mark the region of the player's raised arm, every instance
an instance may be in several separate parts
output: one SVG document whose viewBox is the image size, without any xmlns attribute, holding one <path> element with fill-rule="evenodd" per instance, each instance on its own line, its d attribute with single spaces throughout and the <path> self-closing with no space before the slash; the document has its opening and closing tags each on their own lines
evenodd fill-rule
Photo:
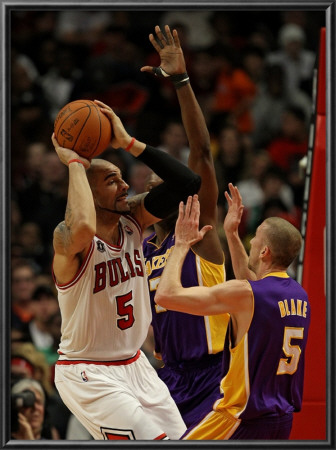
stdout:
<svg viewBox="0 0 336 450">
<path fill-rule="evenodd" d="M 219 264 L 223 264 L 224 255 L 218 235 L 217 230 L 217 226 L 218 214 L 217 210 L 218 188 L 210 144 L 210 138 L 203 114 L 193 91 L 191 84 L 187 84 L 176 90 L 180 105 L 183 123 L 188 138 L 190 150 L 188 165 L 193 171 L 201 176 L 202 184 L 198 194 L 200 205 L 200 226 L 207 224 L 211 224 L 213 228 L 205 235 L 203 239 L 193 246 L 193 250 L 202 257 L 214 263 Z"/>
<path fill-rule="evenodd" d="M 92 193 L 87 179 L 86 170 L 90 167 L 90 162 L 73 151 L 59 146 L 53 134 L 52 139 L 53 144 L 61 162 L 69 167 L 69 180 L 67 204 L 64 221 L 59 224 L 55 229 L 53 243 L 55 254 L 53 265 L 53 269 L 58 282 L 62 283 L 70 280 L 77 271 L 80 265 L 82 256 L 87 250 L 95 233 L 96 227 L 96 216 Z"/>
<path fill-rule="evenodd" d="M 228 205 L 228 210 L 223 225 L 227 240 L 231 258 L 233 269 L 236 279 L 243 279 L 256 280 L 256 274 L 248 268 L 248 256 L 244 246 L 239 236 L 239 226 L 243 212 L 244 207 L 243 205 L 241 196 L 238 188 L 229 183 L 229 188 L 230 194 L 225 191 L 225 195 Z"/>
<path fill-rule="evenodd" d="M 204 117 L 189 80 L 183 52 L 181 47 L 177 30 L 166 25 L 164 35 L 159 26 L 155 26 L 156 37 L 150 33 L 150 41 L 160 57 L 160 67 L 145 66 L 140 70 L 154 73 L 156 76 L 168 79 L 174 84 L 181 110 L 182 119 L 188 140 L 190 149 L 188 165 L 194 172 L 201 176 L 202 182 L 198 195 L 201 206 L 200 224 L 211 224 L 213 228 L 202 241 L 195 244 L 194 250 L 201 256 L 214 263 L 221 264 L 224 256 L 216 229 L 217 219 L 217 207 L 218 189 L 210 145 L 210 138 Z"/>
</svg>

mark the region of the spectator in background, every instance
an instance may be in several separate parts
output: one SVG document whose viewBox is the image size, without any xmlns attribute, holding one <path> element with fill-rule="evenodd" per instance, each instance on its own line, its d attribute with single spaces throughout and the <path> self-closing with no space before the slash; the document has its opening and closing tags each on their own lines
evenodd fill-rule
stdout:
<svg viewBox="0 0 336 450">
<path fill-rule="evenodd" d="M 209 53 L 208 49 L 199 49 L 194 51 L 194 54 L 192 62 L 189 67 L 191 68 L 189 76 L 194 87 L 194 91 L 203 113 L 206 121 L 209 125 L 212 115 L 212 107 L 214 91 L 214 87 L 216 84 L 216 80 L 218 73 L 216 64 L 214 59 Z"/>
<path fill-rule="evenodd" d="M 26 147 L 24 157 L 24 163 L 19 165 L 13 173 L 12 182 L 14 186 L 17 190 L 25 189 L 39 181 L 44 156 L 47 152 L 48 148 L 45 142 L 38 141 L 31 143 Z"/>
<path fill-rule="evenodd" d="M 296 106 L 287 106 L 284 111 L 281 118 L 281 127 L 279 135 L 272 140 L 267 147 L 267 150 L 273 163 L 284 171 L 289 171 L 296 167 L 298 171 L 298 163 L 301 158 L 307 154 L 308 146 L 308 130 L 305 115 L 303 110 Z"/>
<path fill-rule="evenodd" d="M 249 161 L 245 176 L 240 178 L 236 185 L 239 190 L 244 201 L 244 206 L 248 209 L 257 206 L 261 204 L 263 200 L 263 191 L 261 185 L 263 177 L 271 165 L 271 161 L 268 152 L 265 150 L 260 150 L 250 155 Z"/>
<path fill-rule="evenodd" d="M 138 115 L 145 107 L 149 96 L 143 74 L 139 70 L 142 52 L 140 47 L 130 39 L 127 27 L 111 24 L 104 29 L 104 36 L 105 48 L 102 53 L 95 55 L 90 55 L 83 69 L 83 76 L 76 82 L 72 95 L 72 99 L 81 98 L 85 98 L 93 100 L 97 98 L 106 104 L 110 105 L 122 119 L 131 134 L 135 133 L 131 129 L 133 130 L 136 124 Z"/>
<path fill-rule="evenodd" d="M 40 382 L 47 396 L 52 396 L 55 392 L 53 385 L 53 381 L 51 378 L 51 371 L 49 366 L 43 353 L 37 350 L 32 342 L 23 342 L 18 341 L 16 342 L 12 342 L 11 347 L 11 380 L 14 382 L 20 379 L 28 376 Z M 22 363 L 22 359 L 28 363 L 26 366 Z"/>
<path fill-rule="evenodd" d="M 54 291 L 47 285 L 40 285 L 34 290 L 32 297 L 31 308 L 33 315 L 33 319 L 29 322 L 28 327 L 30 338 L 36 349 L 43 353 L 46 359 L 47 363 L 51 366 L 57 361 L 58 357 L 57 349 L 54 348 L 54 337 L 50 330 L 50 320 L 59 310 L 58 301 Z"/>
<path fill-rule="evenodd" d="M 206 48 L 215 43 L 215 37 L 213 29 L 210 22 L 211 17 L 213 13 L 212 11 L 200 10 L 198 11 L 169 11 L 163 13 L 160 20 L 162 29 L 164 29 L 165 24 L 168 24 L 172 30 L 176 23 L 184 26 L 188 35 L 188 46 L 192 49 Z M 185 44 L 185 42 L 181 42 L 181 46 Z"/>
<path fill-rule="evenodd" d="M 34 373 L 35 369 L 32 363 L 27 358 L 22 355 L 18 355 L 12 354 L 11 361 L 11 384 L 13 384 L 20 380 L 24 378 L 34 378 Z"/>
<path fill-rule="evenodd" d="M 214 11 L 209 19 L 213 32 L 215 38 L 212 44 L 216 43 L 222 45 L 231 47 L 235 47 L 234 29 L 233 18 L 229 11 Z"/>
<path fill-rule="evenodd" d="M 139 161 L 135 161 L 132 165 L 129 170 L 129 176 L 128 178 L 130 187 L 128 191 L 128 195 L 131 196 L 140 194 L 146 191 L 147 184 L 147 180 L 150 175 L 153 171 L 147 166 Z"/>
<path fill-rule="evenodd" d="M 256 94 L 261 90 L 264 84 L 265 74 L 265 54 L 264 50 L 257 46 L 248 45 L 244 50 L 242 57 L 242 66 L 255 85 L 256 87 Z"/>
<path fill-rule="evenodd" d="M 31 221 L 38 222 L 41 228 L 43 245 L 50 251 L 50 240 L 53 234 L 54 222 L 63 217 L 66 204 L 67 196 L 66 192 L 68 176 L 67 170 L 59 160 L 55 152 L 49 151 L 43 156 L 41 164 L 41 171 L 39 179 L 33 184 L 18 192 L 18 199 L 23 221 Z M 50 266 L 43 268 L 50 272 Z"/>
<path fill-rule="evenodd" d="M 13 169 L 17 169 L 17 166 L 25 157 L 24 149 L 32 142 L 41 141 L 47 142 L 47 137 L 51 130 L 51 125 L 48 116 L 48 104 L 43 92 L 42 88 L 37 79 L 32 76 L 28 68 L 19 60 L 14 58 L 11 65 L 11 144 L 12 152 L 15 152 L 16 158 L 12 158 L 13 165 Z"/>
<path fill-rule="evenodd" d="M 20 245 L 21 249 L 20 253 L 22 257 L 35 263 L 38 267 L 38 273 L 42 272 L 45 267 L 49 266 L 50 260 L 50 254 L 43 243 L 42 238 L 42 234 L 41 229 L 38 223 L 30 221 L 22 223 L 19 230 L 19 234 L 16 241 L 18 245 Z"/>
<path fill-rule="evenodd" d="M 58 44 L 55 49 L 55 52 L 53 64 L 45 74 L 41 76 L 40 81 L 43 91 L 49 105 L 49 117 L 53 123 L 60 109 L 72 99 L 72 93 L 76 83 L 82 75 L 81 69 L 78 67 L 76 53 L 76 48 L 69 45 L 64 45 Z"/>
<path fill-rule="evenodd" d="M 62 402 L 54 386 L 53 377 L 53 367 L 48 364 L 43 353 L 37 350 L 31 342 L 12 342 L 11 361 L 11 385 L 22 379 L 32 379 L 38 381 L 41 385 L 43 389 L 46 401 L 45 400 L 46 413 L 50 419 L 50 422 L 57 431 L 57 433 L 61 439 L 65 438 L 67 423 L 69 418 L 70 412 Z"/>
<path fill-rule="evenodd" d="M 322 24 L 316 19 L 315 10 L 312 14 L 305 10 L 300 10 L 286 10 L 281 12 L 281 21 L 283 25 L 290 24 L 294 24 L 299 26 L 305 33 L 305 47 L 309 49 L 315 49 L 317 41 L 316 37 L 319 36 Z"/>
<path fill-rule="evenodd" d="M 274 35 L 272 29 L 272 25 L 264 22 L 260 22 L 256 24 L 255 23 L 253 28 L 249 34 L 247 40 L 247 45 L 258 48 L 264 52 L 265 56 L 274 48 Z"/>
<path fill-rule="evenodd" d="M 41 385 L 38 381 L 28 378 L 26 378 L 19 381 L 13 385 L 11 390 L 12 400 L 12 421 L 11 438 L 21 440 L 60 439 L 56 429 L 49 424 L 46 415 L 46 397 L 43 389 Z M 31 395 L 31 401 L 26 403 L 23 402 L 23 395 L 27 393 Z"/>
<path fill-rule="evenodd" d="M 38 70 L 40 78 L 42 77 L 50 70 L 54 67 L 55 63 L 58 42 L 52 34 L 52 30 L 46 35 L 44 34 L 42 38 L 38 35 L 34 36 L 33 40 L 35 49 L 34 56 L 34 61 Z"/>
<path fill-rule="evenodd" d="M 278 65 L 266 65 L 264 73 L 264 82 L 260 85 L 252 107 L 252 113 L 254 124 L 254 130 L 252 138 L 254 145 L 258 148 L 266 145 L 281 132 L 282 120 L 283 113 L 289 104 L 294 105 L 302 109 L 304 116 L 305 123 L 307 124 L 310 118 L 311 110 L 311 100 L 308 95 L 301 90 L 297 89 L 293 90 L 290 94 L 287 92 L 285 74 L 283 67 Z"/>
<path fill-rule="evenodd" d="M 160 135 L 161 140 L 158 148 L 166 152 L 186 165 L 188 164 L 188 159 L 190 150 L 188 146 L 188 142 L 187 138 L 186 133 L 182 124 L 180 121 L 170 120 L 165 126 L 163 130 Z"/>
<path fill-rule="evenodd" d="M 77 10 L 67 10 L 59 11 L 57 17 L 55 28 L 55 35 L 61 42 L 73 44 L 79 44 L 87 46 L 91 46 L 100 39 L 101 35 L 105 29 L 112 21 L 112 13 L 107 11 L 81 11 Z"/>
<path fill-rule="evenodd" d="M 24 72 L 28 78 L 32 83 L 36 82 L 39 76 L 39 72 L 34 61 L 30 56 L 26 54 L 21 52 L 18 45 L 14 42 L 11 49 L 11 61 L 14 67 L 16 67 L 16 64 L 24 69 Z M 23 84 L 20 84 L 15 87 L 23 86 Z M 23 81 L 27 84 L 27 79 Z"/>
<path fill-rule="evenodd" d="M 252 102 L 256 93 L 256 86 L 246 71 L 238 67 L 234 53 L 232 48 L 219 45 L 215 45 L 209 49 L 210 54 L 214 59 L 217 66 L 217 76 L 212 107 L 212 112 L 213 118 L 219 115 L 225 115 L 229 123 L 236 126 L 240 133 L 250 135 L 253 130 L 253 123 L 251 113 Z"/>
<path fill-rule="evenodd" d="M 243 216 L 245 228 L 245 234 L 249 234 L 248 239 L 250 239 L 255 230 L 263 220 L 270 216 L 270 212 L 272 212 L 274 217 L 284 213 L 288 214 L 287 220 L 292 217 L 291 223 L 298 227 L 298 224 L 295 219 L 296 213 L 294 206 L 294 196 L 291 187 L 288 182 L 284 172 L 276 166 L 270 165 L 259 177 L 258 181 L 260 190 L 259 195 L 259 199 L 255 197 L 255 200 L 250 207 L 246 207 L 246 210 Z M 255 191 L 257 191 L 257 186 L 255 186 Z"/>
<path fill-rule="evenodd" d="M 263 192 L 263 198 L 264 202 L 279 196 L 289 211 L 291 211 L 294 205 L 293 194 L 292 190 L 288 183 L 287 177 L 285 172 L 276 166 L 270 166 L 261 178 L 261 185 Z"/>
<path fill-rule="evenodd" d="M 216 135 L 217 138 L 215 143 L 216 147 L 216 154 L 214 161 L 219 192 L 218 200 L 219 222 L 224 218 L 224 213 L 226 206 L 226 201 L 224 195 L 224 191 L 228 189 L 228 183 L 230 182 L 235 183 L 242 178 L 245 172 L 245 166 L 246 156 L 242 141 L 242 137 L 238 130 L 235 126 L 228 124 L 222 126 L 219 130 Z"/>
<path fill-rule="evenodd" d="M 286 74 L 286 85 L 289 96 L 292 91 L 299 89 L 304 91 L 310 96 L 312 92 L 312 85 L 313 71 L 315 63 L 315 53 L 305 48 L 305 44 L 306 36 L 303 28 L 296 24 L 292 23 L 286 23 L 281 28 L 278 35 L 278 41 L 280 49 L 269 53 L 267 57 L 267 61 L 272 64 L 280 64 L 283 68 Z"/>
<path fill-rule="evenodd" d="M 36 279 L 36 284 L 37 286 L 42 285 L 47 285 L 50 287 L 54 288 L 54 283 L 51 272 L 44 272 L 46 273 L 41 273 L 37 274 Z"/>
<path fill-rule="evenodd" d="M 25 336 L 26 326 L 33 316 L 31 306 L 33 292 L 36 287 L 36 267 L 32 262 L 22 259 L 17 261 L 12 265 L 11 278 L 11 323 L 12 329 L 15 329 L 18 338 L 21 332 L 23 337 Z"/>
</svg>

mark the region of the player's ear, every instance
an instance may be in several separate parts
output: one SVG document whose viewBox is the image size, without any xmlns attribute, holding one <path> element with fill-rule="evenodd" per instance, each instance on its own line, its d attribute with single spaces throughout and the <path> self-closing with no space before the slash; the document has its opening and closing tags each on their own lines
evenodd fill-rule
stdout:
<svg viewBox="0 0 336 450">
<path fill-rule="evenodd" d="M 270 254 L 270 250 L 268 246 L 265 245 L 261 250 L 260 252 L 260 256 L 263 257 L 264 257 Z"/>
</svg>

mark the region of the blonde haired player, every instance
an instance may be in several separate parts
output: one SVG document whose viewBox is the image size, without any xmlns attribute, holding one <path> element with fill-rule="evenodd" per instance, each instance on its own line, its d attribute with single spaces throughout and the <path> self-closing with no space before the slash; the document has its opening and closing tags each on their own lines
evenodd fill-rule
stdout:
<svg viewBox="0 0 336 450">
<path fill-rule="evenodd" d="M 238 235 L 238 229 L 243 207 L 238 189 L 229 184 L 231 197 L 226 193 L 229 205 L 230 223 L 224 226 L 236 235 L 228 237 L 238 248 L 232 255 L 244 270 L 247 279 L 235 279 L 210 287 L 200 286 L 185 288 L 181 285 L 180 276 L 182 265 L 190 247 L 202 239 L 211 228 L 209 224 L 199 229 L 200 206 L 197 195 L 188 198 L 185 208 L 181 202 L 175 230 L 175 246 L 164 269 L 155 299 L 160 306 L 177 311 L 201 315 L 214 315 L 230 313 L 230 320 L 224 348 L 223 370 L 218 399 L 205 413 L 199 423 L 190 428 L 183 438 L 187 440 L 216 440 L 289 439 L 294 413 L 301 410 L 303 390 L 305 350 L 310 322 L 310 308 L 307 292 L 287 274 L 287 269 L 299 252 L 302 241 L 299 231 L 287 221 L 279 217 L 270 217 L 263 221 L 256 231 L 248 258 Z"/>
</svg>

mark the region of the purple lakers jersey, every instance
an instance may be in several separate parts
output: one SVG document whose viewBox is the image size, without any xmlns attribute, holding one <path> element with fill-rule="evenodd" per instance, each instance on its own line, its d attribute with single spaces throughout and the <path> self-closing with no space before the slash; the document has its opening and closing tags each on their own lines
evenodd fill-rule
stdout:
<svg viewBox="0 0 336 450">
<path fill-rule="evenodd" d="M 170 232 L 159 247 L 155 243 L 155 233 L 144 240 L 144 254 L 148 279 L 152 311 L 152 320 L 155 342 L 155 351 L 161 354 L 165 364 L 177 364 L 181 362 L 198 360 L 209 354 L 216 354 L 222 351 L 229 318 L 228 314 L 204 317 L 167 310 L 155 304 L 154 298 L 161 275 L 175 241 L 174 233 Z M 204 260 L 190 250 L 187 255 L 183 266 L 181 280 L 183 286 L 188 287 L 200 285 L 211 286 L 223 282 L 225 277 L 224 264 L 217 265 Z"/>
<path fill-rule="evenodd" d="M 234 348 L 230 341 L 228 345 L 229 358 L 224 357 L 225 368 L 221 386 L 224 396 L 215 407 L 217 411 L 225 410 L 237 418 L 248 420 L 264 416 L 277 416 L 301 410 L 303 390 L 304 368 L 304 359 L 310 321 L 310 307 L 306 291 L 298 283 L 283 272 L 277 272 L 268 275 L 259 281 L 249 281 L 253 292 L 254 310 L 253 316 L 249 329 L 240 341 Z"/>
</svg>

